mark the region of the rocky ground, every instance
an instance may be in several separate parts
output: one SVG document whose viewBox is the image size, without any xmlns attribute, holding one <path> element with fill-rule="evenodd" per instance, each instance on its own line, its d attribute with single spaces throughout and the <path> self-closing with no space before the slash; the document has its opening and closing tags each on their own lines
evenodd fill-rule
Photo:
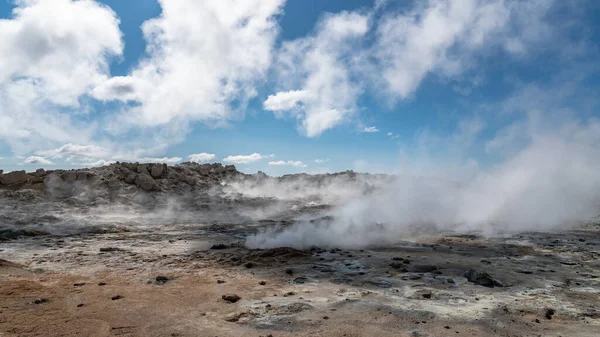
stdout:
<svg viewBox="0 0 600 337">
<path fill-rule="evenodd" d="M 290 176 L 279 178 L 243 175 L 230 166 L 186 164 L 178 168 L 145 164 L 117 164 L 92 170 L 39 172 L 40 179 L 29 173 L 18 182 L 2 175 L 0 217 L 0 336 L 364 336 L 599 336 L 600 326 L 600 224 L 584 223 L 571 230 L 553 233 L 531 232 L 487 239 L 476 234 L 439 233 L 400 238 L 395 245 L 350 250 L 333 247 L 254 249 L 244 248 L 245 238 L 266 228 L 289 226 L 307 221 L 324 221 L 330 203 L 335 202 L 336 195 L 299 194 L 295 182 L 314 184 L 316 189 L 330 183 L 345 185 L 346 193 L 370 193 L 387 177 L 366 177 L 349 172 L 325 177 Z M 274 182 L 288 181 L 286 194 L 292 198 L 256 191 Z M 155 182 L 144 187 L 137 182 L 150 181 L 145 174 Z"/>
</svg>

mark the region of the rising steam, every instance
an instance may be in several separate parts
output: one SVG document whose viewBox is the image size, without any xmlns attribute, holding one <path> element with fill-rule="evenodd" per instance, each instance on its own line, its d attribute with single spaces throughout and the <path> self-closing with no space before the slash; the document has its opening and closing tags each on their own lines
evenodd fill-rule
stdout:
<svg viewBox="0 0 600 337">
<path fill-rule="evenodd" d="M 511 149 L 513 153 L 503 153 L 506 157 L 494 164 L 482 165 L 471 160 L 464 160 L 460 170 L 446 162 L 447 171 L 431 167 L 425 170 L 418 161 L 413 164 L 416 169 L 405 166 L 391 183 L 373 193 L 350 198 L 331 211 L 333 221 L 314 223 L 300 223 L 285 229 L 271 229 L 249 238 L 245 244 L 251 248 L 265 248 L 283 246 L 303 248 L 312 246 L 353 248 L 394 243 L 418 233 L 461 232 L 477 232 L 487 235 L 525 231 L 552 230 L 564 229 L 578 222 L 597 218 L 600 212 L 600 124 L 596 119 L 584 123 L 571 121 L 563 122 L 560 128 L 545 128 L 531 118 L 524 125 L 511 125 L 512 137 L 500 134 L 487 145 L 503 142 L 503 149 Z M 466 137 L 453 137 L 462 141 Z"/>
</svg>

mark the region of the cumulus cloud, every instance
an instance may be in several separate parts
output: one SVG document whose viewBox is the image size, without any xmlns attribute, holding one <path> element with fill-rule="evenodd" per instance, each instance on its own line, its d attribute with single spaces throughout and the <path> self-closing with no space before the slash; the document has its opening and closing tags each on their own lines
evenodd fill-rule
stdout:
<svg viewBox="0 0 600 337">
<path fill-rule="evenodd" d="M 0 138 L 10 145 L 13 151 L 23 153 L 47 143 L 64 143 L 78 139 L 89 139 L 97 127 L 77 117 L 86 113 L 87 107 L 81 97 L 91 92 L 92 88 L 108 78 L 108 61 L 111 56 L 121 55 L 123 47 L 118 19 L 111 9 L 94 1 L 88 0 L 75 1 L 67 0 L 45 1 L 16 1 L 16 6 L 10 19 L 0 19 L 0 39 L 2 46 L 0 53 Z"/>
<path fill-rule="evenodd" d="M 373 126 L 369 126 L 371 127 L 365 127 L 363 131 L 363 132 L 368 133 L 376 133 L 380 131 L 377 127 Z"/>
<path fill-rule="evenodd" d="M 267 100 L 265 100 L 263 104 L 265 110 L 274 111 L 286 110 L 290 110 L 298 106 L 298 103 L 308 98 L 308 92 L 304 90 L 293 90 L 286 92 L 278 92 L 277 94 L 268 96 Z"/>
<path fill-rule="evenodd" d="M 274 155 L 262 155 L 258 153 L 252 153 L 254 154 L 246 155 L 241 155 L 229 156 L 223 159 L 223 162 L 237 164 L 246 164 L 258 161 L 260 160 L 274 157 Z"/>
<path fill-rule="evenodd" d="M 214 124 L 240 117 L 249 99 L 256 95 L 256 86 L 264 79 L 271 62 L 273 46 L 278 30 L 274 16 L 280 13 L 283 0 L 253 0 L 233 3 L 229 1 L 212 0 L 206 1 L 173 1 L 161 0 L 162 13 L 159 17 L 146 21 L 142 27 L 147 44 L 148 56 L 128 76 L 112 78 L 96 88 L 94 93 L 97 98 L 104 100 L 134 101 L 138 103 L 119 116 L 115 128 L 145 127 L 186 125 L 190 121 L 203 121 Z"/>
<path fill-rule="evenodd" d="M 368 30 L 369 20 L 367 16 L 352 12 L 343 12 L 326 16 L 319 24 L 315 34 L 311 36 L 292 41 L 284 42 L 278 54 L 277 70 L 282 82 L 292 90 L 282 91 L 270 96 L 263 104 L 265 109 L 274 111 L 291 110 L 297 106 L 299 111 L 291 111 L 291 113 L 297 115 L 301 123 L 301 131 L 309 137 L 315 137 L 341 123 L 352 114 L 355 108 L 355 101 L 362 91 L 361 86 L 353 80 L 346 64 L 352 57 L 352 46 L 354 41 L 365 34 Z M 300 108 L 297 103 L 303 103 Z"/>
<path fill-rule="evenodd" d="M 268 165 L 275 166 L 291 166 L 300 168 L 304 168 L 308 166 L 301 161 L 285 161 L 281 160 L 279 161 L 272 161 L 268 162 Z"/>
<path fill-rule="evenodd" d="M 329 159 L 315 159 L 314 162 L 318 164 L 320 164 L 324 163 L 329 162 Z"/>
<path fill-rule="evenodd" d="M 372 11 L 367 13 L 343 12 L 326 16 L 317 26 L 314 35 L 283 43 L 278 51 L 276 68 L 279 73 L 281 86 L 290 90 L 283 90 L 269 96 L 263 104 L 265 109 L 277 112 L 288 111 L 300 119 L 302 132 L 309 137 L 315 137 L 349 119 L 356 114 L 358 98 L 369 88 L 372 94 L 384 97 L 392 102 L 410 98 L 427 76 L 433 74 L 445 79 L 465 80 L 465 74 L 477 68 L 479 58 L 495 48 L 520 57 L 528 53 L 529 49 L 557 34 L 544 18 L 555 3 L 551 0 L 528 1 L 485 0 L 451 0 L 447 1 L 426 1 L 402 10 L 391 10 L 379 15 L 372 15 L 386 4 L 378 1 Z M 467 79 L 470 85 L 479 82 Z"/>
<path fill-rule="evenodd" d="M 40 164 L 49 165 L 53 165 L 55 164 L 51 161 L 43 157 L 37 156 L 28 156 L 24 161 L 24 163 L 29 164 Z"/>
<path fill-rule="evenodd" d="M 211 161 L 215 159 L 216 155 L 214 154 L 205 153 L 203 152 L 204 153 L 192 154 L 188 156 L 188 157 L 190 161 L 199 163 Z"/>
</svg>

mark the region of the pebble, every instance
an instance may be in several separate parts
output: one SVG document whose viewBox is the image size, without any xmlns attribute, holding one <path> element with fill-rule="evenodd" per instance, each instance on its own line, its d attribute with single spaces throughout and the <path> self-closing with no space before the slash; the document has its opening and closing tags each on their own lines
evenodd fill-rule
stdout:
<svg viewBox="0 0 600 337">
<path fill-rule="evenodd" d="M 236 294 L 224 294 L 226 295 L 222 295 L 222 299 L 230 303 L 234 303 L 240 300 L 242 298 Z"/>
</svg>

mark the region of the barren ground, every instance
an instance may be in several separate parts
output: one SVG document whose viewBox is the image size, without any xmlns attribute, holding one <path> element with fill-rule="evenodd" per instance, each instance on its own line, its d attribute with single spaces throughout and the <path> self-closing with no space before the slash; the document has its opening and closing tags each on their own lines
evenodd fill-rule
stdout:
<svg viewBox="0 0 600 337">
<path fill-rule="evenodd" d="M 250 251 L 242 246 L 244 235 L 256 230 L 256 226 L 182 224 L 139 229 L 129 228 L 119 233 L 40 236 L 2 242 L 0 276 L 0 336 L 392 336 L 597 336 L 600 330 L 599 225 L 590 225 L 565 233 L 529 233 L 507 238 L 485 239 L 474 236 L 436 236 L 418 237 L 391 247 L 358 250 L 318 249 L 300 251 L 289 248 Z M 487 272 L 504 286 L 489 288 L 469 282 L 463 275 L 470 268 Z M 221 299 L 223 294 L 237 294 L 242 298 L 234 304 Z M 226 249 L 210 249 L 217 243 L 225 243 Z"/>
</svg>

